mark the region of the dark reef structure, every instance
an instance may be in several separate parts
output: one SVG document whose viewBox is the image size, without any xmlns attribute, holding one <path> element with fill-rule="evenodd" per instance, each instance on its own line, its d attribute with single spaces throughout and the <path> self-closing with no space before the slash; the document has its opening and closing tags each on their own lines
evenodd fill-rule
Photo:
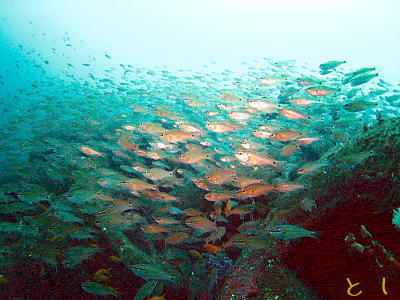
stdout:
<svg viewBox="0 0 400 300">
<path fill-rule="evenodd" d="M 376 247 L 390 253 L 389 257 L 400 257 L 400 233 L 392 224 L 393 209 L 399 207 L 400 191 L 399 163 L 400 159 L 400 118 L 385 120 L 379 120 L 377 124 L 364 128 L 357 133 L 353 143 L 332 149 L 323 156 L 330 163 L 311 175 L 305 175 L 299 179 L 307 185 L 308 190 L 295 194 L 282 193 L 272 200 L 273 206 L 283 210 L 293 207 L 294 197 L 310 197 L 316 201 L 316 207 L 311 214 L 301 209 L 291 209 L 286 219 L 288 224 L 300 225 L 310 230 L 323 231 L 319 241 L 309 238 L 294 241 L 287 245 L 283 242 L 271 244 L 271 248 L 243 251 L 237 262 L 218 299 L 349 299 L 349 293 L 356 294 L 361 290 L 363 299 L 400 299 L 400 275 L 399 270 L 380 261 L 377 255 L 361 255 L 348 247 L 345 241 L 346 236 L 352 232 L 359 236 L 364 235 L 363 245 L 375 243 Z M 374 235 L 373 239 L 364 232 L 359 233 L 361 225 Z M 349 282 L 353 285 L 359 284 L 350 289 Z"/>
</svg>

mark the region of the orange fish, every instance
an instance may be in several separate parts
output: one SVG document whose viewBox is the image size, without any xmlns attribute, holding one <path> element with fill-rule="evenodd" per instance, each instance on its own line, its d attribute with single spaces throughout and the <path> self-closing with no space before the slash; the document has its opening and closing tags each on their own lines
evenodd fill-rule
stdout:
<svg viewBox="0 0 400 300">
<path fill-rule="evenodd" d="M 210 158 L 210 154 L 207 153 L 202 151 L 188 151 L 178 156 L 178 161 L 187 164 L 193 164 L 201 161 L 202 160 Z"/>
<path fill-rule="evenodd" d="M 145 226 L 141 226 L 141 229 L 146 232 L 149 233 L 158 233 L 169 232 L 169 230 L 163 227 L 155 225 L 149 225 Z"/>
<path fill-rule="evenodd" d="M 80 146 L 80 150 L 85 154 L 91 156 L 104 156 L 105 154 L 94 150 L 88 147 L 84 146 Z"/>
<path fill-rule="evenodd" d="M 237 151 L 239 152 L 235 152 L 235 157 L 239 160 L 242 165 L 251 166 L 263 166 L 267 165 L 271 166 L 275 168 L 280 168 L 280 164 L 281 162 L 276 160 L 270 156 L 267 152 L 243 151 Z"/>
<path fill-rule="evenodd" d="M 151 122 L 144 122 L 146 123 L 141 123 L 140 126 L 141 131 L 148 133 L 153 135 L 160 134 L 166 131 L 166 129 L 159 125 L 159 124 Z"/>
<path fill-rule="evenodd" d="M 215 229 L 217 227 L 216 226 L 215 222 L 213 222 L 204 217 L 200 216 L 195 216 L 186 220 L 185 223 L 189 226 L 196 229 L 197 230 L 203 232 L 209 232 Z"/>
<path fill-rule="evenodd" d="M 297 141 L 301 142 L 303 144 L 310 144 L 315 141 L 319 140 L 319 138 L 307 137 L 303 138 L 295 139 Z"/>
<path fill-rule="evenodd" d="M 184 232 L 176 232 L 166 238 L 165 241 L 169 244 L 178 244 L 184 240 L 189 237 L 189 234 L 188 234 Z"/>
<path fill-rule="evenodd" d="M 303 133 L 289 129 L 285 129 L 271 134 L 270 138 L 276 141 L 287 141 L 292 140 L 302 135 L 303 135 Z"/>
<path fill-rule="evenodd" d="M 236 194 L 237 197 L 244 198 L 250 198 L 255 197 L 272 192 L 276 189 L 275 186 L 266 184 L 264 183 L 254 183 L 243 188 L 239 191 Z"/>
<path fill-rule="evenodd" d="M 263 139 L 267 139 L 271 138 L 272 134 L 273 133 L 265 131 L 259 130 L 255 130 L 251 132 L 253 133 L 252 134 L 257 137 Z"/>
<path fill-rule="evenodd" d="M 275 190 L 281 192 L 287 192 L 294 191 L 299 189 L 306 188 L 302 185 L 291 184 L 283 183 L 279 183 L 275 185 Z"/>
<path fill-rule="evenodd" d="M 207 191 L 210 191 L 210 188 L 207 183 L 203 180 L 198 180 L 194 178 L 190 178 L 197 187 Z"/>
<path fill-rule="evenodd" d="M 206 124 L 206 128 L 210 131 L 218 133 L 223 133 L 231 131 L 236 131 L 240 126 L 233 122 L 229 121 L 219 121 L 221 122 L 212 123 L 208 123 Z"/>
<path fill-rule="evenodd" d="M 244 209 L 237 207 L 231 210 L 229 215 L 240 215 L 249 213 L 254 209 Z"/>
<path fill-rule="evenodd" d="M 299 150 L 301 144 L 299 143 L 289 143 L 291 144 L 287 144 L 284 148 L 283 147 L 281 153 L 286 156 L 288 156 L 290 155 L 297 150 Z"/>
<path fill-rule="evenodd" d="M 291 103 L 295 105 L 304 106 L 314 103 L 318 102 L 318 101 L 310 99 L 304 98 L 294 98 L 290 100 Z"/>
<path fill-rule="evenodd" d="M 225 207 L 224 211 L 226 216 L 229 216 L 230 212 L 231 212 L 232 204 L 230 199 L 228 199 L 228 200 Z"/>
<path fill-rule="evenodd" d="M 125 130 L 130 131 L 136 130 L 136 127 L 129 125 L 125 125 L 123 126 L 122 126 Z"/>
<path fill-rule="evenodd" d="M 208 182 L 212 183 L 213 184 L 221 184 L 228 181 L 234 177 L 236 176 L 236 172 L 232 170 L 223 169 L 219 169 L 214 172 L 215 173 L 209 174 L 208 174 L 205 176 Z"/>
<path fill-rule="evenodd" d="M 190 254 L 194 257 L 198 258 L 203 259 L 203 257 L 200 252 L 194 249 L 190 249 L 192 250 L 188 250 L 189 254 Z"/>
<path fill-rule="evenodd" d="M 225 193 L 209 193 L 205 195 L 205 199 L 209 201 L 216 202 L 225 201 L 223 200 L 229 199 L 233 196 L 232 195 Z"/>
<path fill-rule="evenodd" d="M 272 110 L 279 107 L 277 104 L 260 99 L 252 99 L 247 102 L 247 105 L 252 108 L 259 110 L 266 111 L 271 111 L 272 113 Z"/>
<path fill-rule="evenodd" d="M 150 189 L 156 189 L 156 186 L 148 183 L 139 179 L 133 178 L 129 178 L 128 180 L 124 181 L 121 182 L 121 183 L 129 188 L 129 190 L 136 191 L 138 191 Z"/>
<path fill-rule="evenodd" d="M 215 203 L 214 206 L 215 216 L 221 215 L 222 211 L 221 209 L 221 205 L 219 203 Z"/>
<path fill-rule="evenodd" d="M 231 92 L 223 92 L 220 94 L 220 98 L 225 101 L 237 101 L 241 99 L 240 97 Z"/>
<path fill-rule="evenodd" d="M 306 93 L 312 96 L 326 96 L 333 93 L 339 92 L 339 90 L 329 88 L 321 87 L 316 87 L 314 88 L 310 88 L 306 89 Z"/>
<path fill-rule="evenodd" d="M 108 259 L 109 259 L 116 262 L 122 262 L 124 261 L 120 258 L 116 256 L 112 255 L 113 256 L 109 256 Z"/>
<path fill-rule="evenodd" d="M 238 187 L 243 188 L 251 184 L 256 183 L 262 183 L 263 181 L 259 179 L 249 178 L 241 176 L 239 176 L 234 180 L 233 184 Z"/>
<path fill-rule="evenodd" d="M 160 200 L 164 202 L 178 201 L 180 200 L 176 197 L 165 193 L 154 190 L 144 190 L 140 192 L 142 193 L 142 194 L 151 199 L 155 199 Z"/>
<path fill-rule="evenodd" d="M 324 164 L 318 163 L 313 163 L 307 164 L 301 167 L 297 170 L 297 174 L 302 174 L 300 175 L 308 174 L 312 173 L 314 171 L 318 168 Z"/>
<path fill-rule="evenodd" d="M 188 133 L 184 131 L 172 129 L 173 130 L 168 130 L 165 132 L 160 134 L 159 136 L 161 140 L 167 143 L 171 143 L 174 144 L 179 142 L 183 142 L 187 140 L 192 140 L 196 139 L 197 135 L 192 133 Z"/>
<path fill-rule="evenodd" d="M 179 122 L 175 123 L 184 131 L 188 133 L 201 133 L 204 131 L 195 125 L 188 123 Z"/>
<path fill-rule="evenodd" d="M 246 120 L 254 117 L 254 115 L 244 112 L 236 111 L 232 111 L 234 112 L 229 112 L 227 115 L 231 118 L 235 120 Z"/>
<path fill-rule="evenodd" d="M 118 143 L 121 147 L 122 148 L 126 150 L 138 149 L 139 144 L 135 144 L 133 143 L 128 139 L 120 139 L 118 142 Z"/>
<path fill-rule="evenodd" d="M 220 249 L 219 247 L 211 244 L 205 244 L 203 247 L 205 248 L 207 252 L 215 255 Z"/>
<path fill-rule="evenodd" d="M 183 210 L 185 214 L 185 215 L 190 216 L 198 216 L 202 215 L 202 212 L 198 210 L 192 208 L 188 208 Z"/>
<path fill-rule="evenodd" d="M 172 218 L 164 217 L 158 217 L 160 218 L 155 218 L 155 221 L 159 224 L 163 225 L 167 225 L 176 224 L 180 222 L 181 221 Z"/>
<path fill-rule="evenodd" d="M 120 157 L 123 157 L 128 159 L 132 159 L 132 157 L 120 151 L 116 150 L 112 150 L 114 154 L 115 154 Z"/>
<path fill-rule="evenodd" d="M 279 111 L 281 115 L 285 117 L 285 118 L 292 119 L 311 119 L 311 117 L 305 115 L 295 110 L 291 109 L 280 109 Z"/>
</svg>

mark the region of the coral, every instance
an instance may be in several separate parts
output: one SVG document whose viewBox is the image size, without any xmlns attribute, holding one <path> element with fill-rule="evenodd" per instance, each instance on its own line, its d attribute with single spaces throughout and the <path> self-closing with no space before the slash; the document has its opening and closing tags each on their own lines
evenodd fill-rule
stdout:
<svg viewBox="0 0 400 300">
<path fill-rule="evenodd" d="M 385 249 L 385 247 L 375 240 L 370 232 L 369 232 L 364 225 L 361 225 L 360 232 L 362 236 L 369 242 L 369 245 L 359 243 L 353 233 L 349 233 L 345 238 L 345 242 L 349 247 L 350 251 L 353 253 L 357 253 L 374 258 L 378 267 L 382 268 L 387 273 L 391 275 L 396 272 L 397 274 L 400 270 L 400 262 L 395 258 L 393 254 Z"/>
</svg>

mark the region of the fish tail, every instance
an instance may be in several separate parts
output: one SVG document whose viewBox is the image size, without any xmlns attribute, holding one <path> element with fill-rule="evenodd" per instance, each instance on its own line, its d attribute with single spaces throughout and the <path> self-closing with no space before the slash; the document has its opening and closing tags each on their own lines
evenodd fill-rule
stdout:
<svg viewBox="0 0 400 300">
<path fill-rule="evenodd" d="M 318 232 L 314 232 L 312 233 L 312 237 L 319 241 L 320 241 L 320 238 L 323 233 L 324 232 L 320 231 Z"/>
</svg>

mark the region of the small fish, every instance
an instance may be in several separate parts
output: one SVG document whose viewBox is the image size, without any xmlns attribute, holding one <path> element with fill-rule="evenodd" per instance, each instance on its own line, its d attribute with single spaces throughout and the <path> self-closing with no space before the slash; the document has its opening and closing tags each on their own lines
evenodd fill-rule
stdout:
<svg viewBox="0 0 400 300">
<path fill-rule="evenodd" d="M 158 224 L 163 225 L 170 225 L 180 223 L 180 221 L 173 218 L 163 217 L 159 217 L 154 219 Z"/>
<path fill-rule="evenodd" d="M 276 191 L 283 192 L 288 192 L 295 191 L 299 189 L 306 188 L 302 185 L 293 184 L 283 183 L 279 183 L 274 186 L 274 187 Z"/>
<path fill-rule="evenodd" d="M 84 222 L 83 220 L 77 217 L 71 213 L 67 211 L 55 211 L 53 215 L 60 220 L 64 222 L 77 222 L 83 224 Z"/>
<path fill-rule="evenodd" d="M 216 226 L 215 222 L 213 222 L 204 217 L 200 216 L 197 216 L 187 219 L 185 222 L 187 225 L 201 232 L 208 232 L 213 231 L 216 227 Z"/>
<path fill-rule="evenodd" d="M 254 115 L 244 112 L 236 111 L 232 111 L 234 112 L 229 112 L 228 115 L 231 118 L 235 120 L 246 120 L 254 117 Z"/>
<path fill-rule="evenodd" d="M 80 146 L 80 150 L 85 154 L 91 156 L 104 156 L 105 154 L 94 150 L 88 147 L 84 146 Z"/>
<path fill-rule="evenodd" d="M 76 247 L 71 247 L 66 250 L 65 254 L 65 258 L 62 263 L 62 265 L 66 268 L 74 268 L 80 264 L 83 260 L 90 259 L 95 253 L 99 252 L 99 250 L 95 248 L 82 246 L 74 246 Z"/>
<path fill-rule="evenodd" d="M 201 259 L 205 259 L 204 258 L 201 253 L 197 250 L 193 249 L 189 250 L 188 249 L 189 255 L 190 253 L 193 257 Z"/>
<path fill-rule="evenodd" d="M 370 108 L 377 107 L 378 105 L 379 104 L 375 102 L 371 102 L 362 100 L 357 100 L 359 101 L 354 101 L 346 104 L 344 105 L 344 109 L 351 112 L 357 112 L 366 110 Z"/>
<path fill-rule="evenodd" d="M 337 67 L 342 64 L 346 63 L 346 61 L 327 61 L 327 62 L 320 64 L 319 67 L 321 70 L 328 70 L 333 69 Z"/>
<path fill-rule="evenodd" d="M 257 137 L 263 139 L 267 139 L 271 138 L 272 134 L 271 132 L 259 130 L 256 130 L 252 131 L 252 134 Z M 252 150 L 256 150 L 258 149 L 254 149 L 250 143 L 245 143 L 241 144 L 245 149 Z M 255 147 L 258 148 L 260 147 Z"/>
<path fill-rule="evenodd" d="M 219 169 L 214 172 L 210 174 L 207 174 L 205 177 L 207 181 L 213 184 L 221 184 L 230 180 L 234 177 L 236 176 L 236 172 L 234 170 L 220 169 Z"/>
<path fill-rule="evenodd" d="M 196 139 L 197 135 L 180 130 L 173 129 L 171 130 L 167 130 L 159 135 L 160 139 L 165 142 L 175 144 L 180 142 L 184 142 L 188 140 L 192 140 Z"/>
<path fill-rule="evenodd" d="M 138 265 L 133 265 L 129 267 L 135 274 L 136 275 L 142 278 L 147 281 L 150 280 L 165 280 L 174 281 L 177 279 L 176 278 L 160 268 L 154 265 L 148 264 L 136 264 Z"/>
<path fill-rule="evenodd" d="M 324 165 L 318 162 L 313 162 L 315 163 L 309 163 L 305 165 L 304 165 L 297 170 L 297 174 L 303 175 L 305 174 L 309 174 L 313 172 L 320 167 Z"/>
<path fill-rule="evenodd" d="M 288 156 L 294 153 L 295 151 L 300 149 L 300 147 L 301 143 L 292 143 L 288 144 L 284 147 L 283 147 L 281 152 L 284 156 Z"/>
<path fill-rule="evenodd" d="M 165 241 L 169 244 L 178 244 L 182 242 L 189 237 L 189 236 L 190 235 L 185 232 L 176 232 L 166 238 Z"/>
<path fill-rule="evenodd" d="M 292 225 L 278 225 L 280 226 L 271 227 L 267 228 L 267 232 L 274 237 L 279 239 L 283 239 L 288 241 L 305 237 L 311 237 L 317 239 L 318 239 L 321 232 L 317 232 L 311 231 Z"/>
<path fill-rule="evenodd" d="M 231 194 L 225 193 L 208 193 L 204 196 L 206 200 L 214 202 L 218 202 L 226 200 L 231 198 L 232 196 Z"/>
<path fill-rule="evenodd" d="M 82 289 L 86 292 L 97 296 L 105 296 L 103 297 L 114 296 L 118 298 L 119 294 L 115 288 L 112 288 L 104 285 L 97 282 L 83 282 L 81 285 Z"/>
<path fill-rule="evenodd" d="M 296 131 L 289 129 L 285 129 L 271 134 L 270 138 L 277 141 L 286 141 L 293 140 L 303 135 L 303 133 L 298 131 Z"/>
<path fill-rule="evenodd" d="M 184 214 L 188 216 L 199 216 L 203 214 L 202 212 L 196 209 L 192 208 L 188 208 L 183 210 Z"/>
<path fill-rule="evenodd" d="M 227 203 L 226 201 L 226 205 L 224 211 L 224 212 L 226 216 L 229 216 L 232 208 L 232 203 L 230 199 L 228 199 Z"/>
<path fill-rule="evenodd" d="M 219 250 L 220 252 L 220 247 L 210 244 L 206 244 L 202 246 L 206 249 L 207 252 L 212 254 L 215 255 Z"/>
<path fill-rule="evenodd" d="M 259 99 L 252 99 L 247 102 L 247 105 L 251 108 L 252 108 L 263 111 L 264 112 L 273 111 L 271 110 L 275 109 L 279 107 L 279 105 L 265 100 Z"/>
<path fill-rule="evenodd" d="M 277 188 L 273 185 L 271 185 L 263 183 L 255 183 L 247 186 L 243 188 L 239 191 L 236 194 L 237 197 L 242 198 L 251 198 L 266 194 L 274 191 Z"/>
<path fill-rule="evenodd" d="M 278 161 L 272 157 L 266 152 L 244 151 L 239 151 L 234 154 L 241 164 L 247 166 L 266 166 L 266 165 L 279 169 L 282 162 Z"/>
<path fill-rule="evenodd" d="M 306 93 L 312 96 L 326 96 L 331 94 L 336 93 L 340 91 L 339 89 L 332 88 L 324 86 L 314 86 L 316 87 L 311 87 L 307 89 L 306 88 Z"/>
<path fill-rule="evenodd" d="M 112 255 L 113 256 L 110 256 L 107 258 L 115 262 L 124 262 L 122 259 L 116 256 Z"/>
<path fill-rule="evenodd" d="M 226 231 L 226 227 L 221 226 L 219 227 L 218 227 L 206 238 L 203 240 L 207 243 L 211 242 L 215 243 L 218 239 L 219 240 L 225 235 Z"/>
<path fill-rule="evenodd" d="M 279 112 L 283 117 L 290 119 L 311 119 L 311 117 L 303 114 L 297 111 L 298 110 L 290 109 L 280 109 Z"/>
<path fill-rule="evenodd" d="M 160 226 L 154 225 L 148 225 L 146 226 L 141 226 L 141 230 L 142 230 L 148 233 L 159 233 L 168 232 L 170 231 L 166 228 Z"/>
<path fill-rule="evenodd" d="M 350 82 L 351 86 L 357 86 L 365 83 L 377 77 L 378 75 L 378 73 L 371 74 L 367 73 L 365 74 L 360 74 L 355 76 L 350 79 Z"/>
<path fill-rule="evenodd" d="M 291 101 L 290 102 L 295 105 L 301 106 L 305 106 L 309 105 L 313 103 L 319 103 L 317 102 L 319 101 L 305 98 L 293 98 L 289 100 Z"/>
</svg>

